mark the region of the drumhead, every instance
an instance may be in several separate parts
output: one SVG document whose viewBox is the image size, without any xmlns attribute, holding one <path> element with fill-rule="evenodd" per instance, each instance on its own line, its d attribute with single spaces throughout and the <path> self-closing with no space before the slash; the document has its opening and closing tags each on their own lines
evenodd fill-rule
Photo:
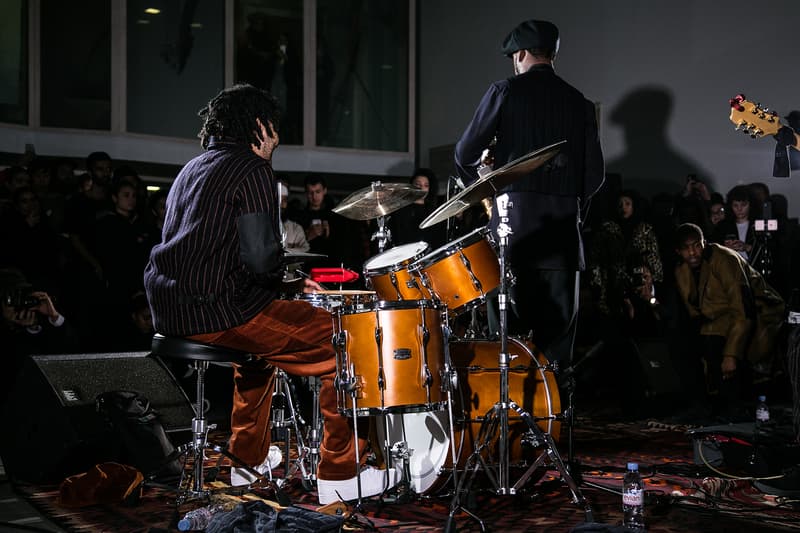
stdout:
<svg viewBox="0 0 800 533">
<path fill-rule="evenodd" d="M 364 265 L 364 270 L 365 274 L 376 273 L 389 267 L 393 267 L 401 266 L 422 256 L 429 247 L 428 243 L 423 241 L 406 244 L 391 248 L 376 256 L 367 261 Z"/>
<path fill-rule="evenodd" d="M 451 451 L 450 445 L 449 418 L 447 410 L 418 413 L 394 414 L 386 415 L 389 434 L 387 441 L 390 446 L 398 442 L 406 442 L 409 450 L 410 481 L 411 485 L 418 494 L 422 494 L 432 487 L 441 474 L 440 470 L 445 464 Z M 382 422 L 377 425 L 379 438 L 383 440 L 384 426 Z"/>
<path fill-rule="evenodd" d="M 491 232 L 490 228 L 486 227 L 481 227 L 455 240 L 450 242 L 431 252 L 409 265 L 409 271 L 413 272 L 420 269 L 424 269 L 432 264 L 437 262 L 458 252 L 464 248 L 482 240 Z"/>
</svg>

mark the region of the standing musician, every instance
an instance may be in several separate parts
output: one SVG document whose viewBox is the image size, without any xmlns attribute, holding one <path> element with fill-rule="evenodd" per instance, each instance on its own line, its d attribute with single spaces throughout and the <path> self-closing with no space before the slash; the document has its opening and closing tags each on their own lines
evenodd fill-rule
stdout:
<svg viewBox="0 0 800 533">
<path fill-rule="evenodd" d="M 515 76 L 491 84 L 456 146 L 455 161 L 465 180 L 471 183 L 476 180 L 483 152 L 496 136 L 496 143 L 492 150 L 496 168 L 538 149 L 563 140 L 567 141 L 558 154 L 544 165 L 498 192 L 508 194 L 510 205 L 508 222 L 511 231 L 506 262 L 516 279 L 509 289 L 508 333 L 526 336 L 533 329 L 533 339 L 551 360 L 570 360 L 575 328 L 577 272 L 584 266 L 581 236 L 581 222 L 587 211 L 590 199 L 604 181 L 604 166 L 593 104 L 579 91 L 555 74 L 553 64 L 559 45 L 558 27 L 548 21 L 528 20 L 518 25 L 502 42 L 501 52 L 512 59 Z M 498 330 L 496 300 L 486 306 L 494 331 Z M 495 232 L 500 218 L 494 215 L 491 222 Z"/>
<path fill-rule="evenodd" d="M 237 85 L 219 92 L 199 113 L 205 121 L 199 134 L 205 152 L 188 162 L 177 177 L 168 195 L 162 242 L 153 248 L 144 276 L 156 331 L 168 336 L 185 336 L 194 340 L 249 352 L 255 356 L 255 363 L 235 367 L 230 451 L 260 472 L 267 473 L 270 442 L 269 418 L 275 366 L 297 376 L 321 376 L 320 407 L 325 424 L 318 475 L 318 497 L 323 506 L 339 499 L 350 500 L 358 497 L 355 456 L 357 444 L 363 460 L 366 438 L 355 441 L 351 421 L 338 413 L 334 382 L 336 358 L 332 343 L 332 320 L 329 312 L 302 300 L 280 300 L 277 295 L 321 290 L 319 283 L 303 279 L 288 284 L 282 283 L 282 249 L 279 229 L 278 190 L 271 163 L 272 153 L 279 144 L 277 103 L 269 93 L 249 85 Z M 390 485 L 396 484 L 395 470 L 360 469 L 361 496 L 372 496 L 384 490 L 386 477 Z M 232 485 L 245 485 L 255 480 L 243 469 L 232 469 Z"/>
</svg>

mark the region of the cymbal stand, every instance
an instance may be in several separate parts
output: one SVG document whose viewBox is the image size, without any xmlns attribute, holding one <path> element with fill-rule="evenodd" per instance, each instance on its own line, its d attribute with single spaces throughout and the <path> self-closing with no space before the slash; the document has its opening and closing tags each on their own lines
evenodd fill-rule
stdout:
<svg viewBox="0 0 800 533">
<path fill-rule="evenodd" d="M 473 452 L 467 460 L 467 465 L 475 463 L 468 484 L 472 483 L 479 468 L 483 468 L 499 495 L 513 495 L 519 490 L 546 458 L 555 466 L 571 490 L 574 503 L 583 505 L 587 521 L 593 521 L 591 509 L 574 481 L 565 467 L 550 435 L 544 433 L 533 420 L 532 416 L 521 408 L 516 402 L 510 400 L 508 378 L 510 357 L 508 351 L 508 318 L 507 314 L 508 292 L 506 256 L 510 236 L 513 232 L 509 224 L 508 210 L 513 208 L 513 204 L 506 193 L 495 197 L 499 223 L 497 229 L 499 241 L 500 284 L 498 296 L 500 348 L 499 355 L 500 399 L 484 417 Z M 515 410 L 528 424 L 532 442 L 546 448 L 535 462 L 530 466 L 517 483 L 512 486 L 509 479 L 509 409 Z M 496 433 L 499 425 L 497 477 L 493 476 L 481 454 L 488 449 L 492 435 Z M 479 523 L 483 532 L 485 524 L 475 515 L 464 509 L 460 502 L 464 487 L 458 487 L 451 503 L 451 508 L 445 528 L 447 532 L 452 531 L 454 515 L 458 510 L 462 510 Z"/>
<path fill-rule="evenodd" d="M 387 227 L 385 227 L 385 216 L 378 216 L 377 219 L 378 228 L 376 232 L 372 235 L 370 240 L 378 240 L 378 245 L 379 253 L 383 252 L 387 244 L 391 244 L 391 230 Z"/>
</svg>

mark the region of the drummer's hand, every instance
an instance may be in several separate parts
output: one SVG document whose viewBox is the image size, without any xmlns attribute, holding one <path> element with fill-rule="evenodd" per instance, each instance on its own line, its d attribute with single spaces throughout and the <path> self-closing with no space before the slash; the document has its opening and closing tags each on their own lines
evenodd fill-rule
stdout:
<svg viewBox="0 0 800 533">
<path fill-rule="evenodd" d="M 302 278 L 303 285 L 302 285 L 301 289 L 303 293 L 312 293 L 318 291 L 323 291 L 324 289 L 319 283 L 311 279 L 306 278 Z"/>
<path fill-rule="evenodd" d="M 256 124 L 258 129 L 253 132 L 259 144 L 251 144 L 251 150 L 258 156 L 266 160 L 270 161 L 273 153 L 279 144 L 279 136 L 271 121 L 268 121 L 266 125 L 262 123 L 260 119 L 256 117 Z"/>
</svg>

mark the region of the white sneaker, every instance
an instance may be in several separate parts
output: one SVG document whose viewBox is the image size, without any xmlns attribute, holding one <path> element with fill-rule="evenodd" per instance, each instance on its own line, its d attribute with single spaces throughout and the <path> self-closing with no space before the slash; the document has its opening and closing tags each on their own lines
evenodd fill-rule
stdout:
<svg viewBox="0 0 800 533">
<path fill-rule="evenodd" d="M 254 467 L 253 468 L 263 476 L 279 465 L 283 458 L 281 450 L 276 445 L 271 445 L 266 459 L 261 464 Z M 231 470 L 231 481 L 230 485 L 234 487 L 239 486 L 249 485 L 255 482 L 258 478 L 244 468 L 234 466 Z"/>
<path fill-rule="evenodd" d="M 317 479 L 317 489 L 320 506 L 339 501 L 350 501 L 358 498 L 358 479 L 354 477 L 349 479 L 334 481 L 321 479 Z M 361 486 L 361 497 L 369 497 L 379 494 L 397 484 L 400 477 L 399 472 L 393 468 L 382 470 L 372 467 L 366 467 L 360 472 Z M 388 471 L 388 485 L 385 477 Z"/>
</svg>

